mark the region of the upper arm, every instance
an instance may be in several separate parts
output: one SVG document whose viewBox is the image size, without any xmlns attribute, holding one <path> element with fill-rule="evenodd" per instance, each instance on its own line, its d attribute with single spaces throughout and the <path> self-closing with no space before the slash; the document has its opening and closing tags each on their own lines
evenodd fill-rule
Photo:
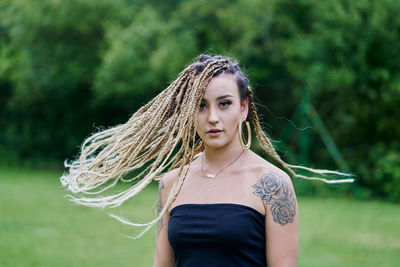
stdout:
<svg viewBox="0 0 400 267">
<path fill-rule="evenodd" d="M 265 221 L 266 243 L 266 255 L 268 266 L 297 266 L 298 246 L 298 207 L 295 193 L 291 179 L 287 174 L 280 170 L 275 170 L 264 173 L 253 187 L 255 195 L 261 197 L 266 211 Z"/>
<path fill-rule="evenodd" d="M 168 209 L 159 222 L 157 227 L 156 246 L 154 256 L 154 262 L 153 267 L 172 267 L 175 265 L 174 260 L 174 254 L 169 242 L 168 237 L 168 226 L 169 214 Z M 168 198 L 173 182 L 171 174 L 167 174 L 161 178 L 159 183 L 158 198 L 157 203 L 158 215 L 164 207 Z"/>
</svg>

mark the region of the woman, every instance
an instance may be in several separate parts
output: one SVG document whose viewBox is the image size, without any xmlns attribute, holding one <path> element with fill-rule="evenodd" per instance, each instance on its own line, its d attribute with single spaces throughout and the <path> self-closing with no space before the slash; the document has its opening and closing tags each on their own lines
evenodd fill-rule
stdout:
<svg viewBox="0 0 400 267">
<path fill-rule="evenodd" d="M 127 224 L 146 227 L 143 233 L 153 225 L 159 222 L 153 266 L 161 267 L 174 266 L 267 266 L 296 266 L 298 245 L 298 208 L 294 189 L 290 177 L 317 179 L 327 182 L 347 182 L 353 179 L 331 180 L 315 177 L 308 177 L 296 174 L 293 169 L 301 168 L 317 174 L 348 175 L 342 173 L 290 165 L 281 160 L 268 138 L 261 128 L 248 80 L 243 74 L 237 63 L 228 58 L 217 56 L 200 55 L 197 61 L 185 68 L 174 82 L 149 103 L 137 111 L 127 123 L 92 135 L 83 143 L 80 158 L 66 165 L 71 171 L 61 177 L 62 183 L 75 193 L 97 194 L 113 186 L 119 181 L 130 182 L 137 180 L 128 190 L 110 196 L 94 198 L 77 198 L 70 196 L 77 203 L 95 207 L 118 206 L 139 192 L 154 179 L 161 176 L 159 189 L 158 218 L 146 224 L 135 224 L 117 216 L 112 216 Z M 248 120 L 252 122 L 256 136 L 261 146 L 275 162 L 276 167 L 250 150 L 251 132 Z M 124 179 L 123 174 L 140 168 L 145 170 L 131 179 Z M 248 139 L 244 137 L 243 123 L 247 129 Z M 92 192 L 96 188 L 102 188 L 96 192 Z"/>
</svg>

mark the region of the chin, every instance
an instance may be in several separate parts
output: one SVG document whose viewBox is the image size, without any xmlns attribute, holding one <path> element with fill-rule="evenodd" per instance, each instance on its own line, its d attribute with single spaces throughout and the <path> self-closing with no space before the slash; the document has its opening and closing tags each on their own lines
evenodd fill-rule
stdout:
<svg viewBox="0 0 400 267">
<path fill-rule="evenodd" d="M 223 147 L 227 145 L 229 143 L 225 142 L 221 142 L 219 139 L 217 142 L 207 142 L 205 143 L 207 147 L 214 149 L 218 149 Z"/>
<path fill-rule="evenodd" d="M 212 144 L 214 145 L 208 145 L 208 147 L 214 149 L 218 149 L 224 147 L 224 145 L 218 145 L 220 144 L 216 145 Z"/>
</svg>

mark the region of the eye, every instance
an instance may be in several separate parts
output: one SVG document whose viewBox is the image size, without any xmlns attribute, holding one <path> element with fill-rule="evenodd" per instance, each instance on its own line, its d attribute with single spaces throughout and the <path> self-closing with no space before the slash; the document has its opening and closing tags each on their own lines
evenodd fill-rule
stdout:
<svg viewBox="0 0 400 267">
<path fill-rule="evenodd" d="M 220 107 L 224 109 L 228 108 L 229 106 L 229 104 L 230 106 L 232 102 L 227 100 L 225 101 L 221 101 L 220 103 Z"/>
<path fill-rule="evenodd" d="M 206 104 L 205 103 L 201 103 L 199 106 L 199 110 L 201 111 L 205 109 L 206 108 Z"/>
</svg>

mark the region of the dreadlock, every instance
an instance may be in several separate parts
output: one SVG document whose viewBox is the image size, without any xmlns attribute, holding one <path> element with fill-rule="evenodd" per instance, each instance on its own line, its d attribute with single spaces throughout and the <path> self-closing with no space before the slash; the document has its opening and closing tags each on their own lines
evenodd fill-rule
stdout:
<svg viewBox="0 0 400 267">
<path fill-rule="evenodd" d="M 80 193 L 88 195 L 99 194 L 116 185 L 119 181 L 132 183 L 131 187 L 116 194 L 97 197 L 75 197 L 67 194 L 71 201 L 87 206 L 103 208 L 120 206 L 124 202 L 137 194 L 151 182 L 159 178 L 163 173 L 179 168 L 178 174 L 166 203 L 155 219 L 150 222 L 142 224 L 133 223 L 116 215 L 110 215 L 126 224 L 146 227 L 136 238 L 140 237 L 162 218 L 164 214 L 171 206 L 180 192 L 187 175 L 191 163 L 196 155 L 204 149 L 204 145 L 201 139 L 196 136 L 196 129 L 199 105 L 209 82 L 212 78 L 222 73 L 234 73 L 238 86 L 241 100 L 248 99 L 251 119 L 257 139 L 264 151 L 292 177 L 320 180 L 329 183 L 350 182 L 354 179 L 329 180 L 320 177 L 306 176 L 298 174 L 293 169 L 302 169 L 320 175 L 352 176 L 348 174 L 334 171 L 313 169 L 301 166 L 287 164 L 279 156 L 267 135 L 263 132 L 254 100 L 254 95 L 247 79 L 239 67 L 238 63 L 229 58 L 218 56 L 200 55 L 195 62 L 186 67 L 170 85 L 148 103 L 135 112 L 126 123 L 97 132 L 86 138 L 81 146 L 79 157 L 70 162 L 64 161 L 65 167 L 69 168 L 69 172 L 63 174 L 60 179 L 63 186 L 75 194 Z M 142 169 L 140 173 L 129 179 L 123 178 L 124 174 Z M 189 166 L 183 174 L 183 170 L 185 165 Z"/>
</svg>

